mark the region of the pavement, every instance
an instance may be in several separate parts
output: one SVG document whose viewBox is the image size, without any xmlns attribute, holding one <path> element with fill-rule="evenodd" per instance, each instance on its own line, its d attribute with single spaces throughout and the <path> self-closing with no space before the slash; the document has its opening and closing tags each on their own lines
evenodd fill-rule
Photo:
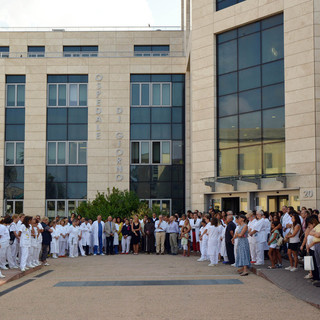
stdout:
<svg viewBox="0 0 320 320">
<path fill-rule="evenodd" d="M 279 269 L 268 269 L 269 261 L 265 261 L 265 265 L 261 266 L 253 266 L 253 272 L 262 277 L 268 280 L 279 287 L 285 290 L 297 298 L 307 302 L 320 309 L 320 288 L 313 286 L 311 281 L 303 278 L 309 273 L 304 270 L 302 265 L 299 265 L 299 270 L 295 272 L 291 272 L 284 269 L 290 265 L 288 260 L 283 260 L 283 268 Z"/>
<path fill-rule="evenodd" d="M 132 255 L 81 257 L 74 259 L 49 259 L 50 266 L 34 271 L 17 280 L 3 284 L 0 288 L 0 320 L 22 319 L 26 320 L 49 319 L 131 319 L 178 319 L 189 320 L 198 319 L 259 320 L 296 319 L 302 316 L 312 320 L 320 318 L 320 310 L 296 297 L 263 278 L 251 273 L 246 277 L 239 276 L 234 267 L 221 264 L 215 267 L 208 267 L 208 262 L 197 262 L 197 256 L 186 257 L 165 255 L 161 256 L 140 254 L 136 256 Z M 271 270 L 275 273 L 297 277 L 299 273 Z M 259 268 L 259 272 L 264 272 L 264 268 Z"/>
</svg>

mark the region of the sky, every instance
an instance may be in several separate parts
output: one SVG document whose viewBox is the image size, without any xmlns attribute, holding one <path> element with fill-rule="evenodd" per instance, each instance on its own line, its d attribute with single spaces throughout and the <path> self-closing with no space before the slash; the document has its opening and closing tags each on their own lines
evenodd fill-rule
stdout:
<svg viewBox="0 0 320 320">
<path fill-rule="evenodd" d="M 152 26 L 180 26 L 180 6 L 181 0 L 78 0 L 0 0 L 1 9 L 0 12 L 0 27 L 71 27 L 134 26 L 146 26 L 149 24 Z"/>
</svg>

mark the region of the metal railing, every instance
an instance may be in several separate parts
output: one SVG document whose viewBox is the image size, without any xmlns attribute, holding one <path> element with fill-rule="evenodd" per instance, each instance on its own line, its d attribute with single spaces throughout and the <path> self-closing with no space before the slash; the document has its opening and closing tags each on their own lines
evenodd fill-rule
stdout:
<svg viewBox="0 0 320 320">
<path fill-rule="evenodd" d="M 0 53 L 0 58 L 119 58 L 142 57 L 184 57 L 185 53 L 182 51 L 158 52 L 154 51 L 146 52 L 122 51 L 110 51 L 108 52 L 38 52 L 34 52 L 30 53 L 26 52 L 6 52 Z"/>
</svg>

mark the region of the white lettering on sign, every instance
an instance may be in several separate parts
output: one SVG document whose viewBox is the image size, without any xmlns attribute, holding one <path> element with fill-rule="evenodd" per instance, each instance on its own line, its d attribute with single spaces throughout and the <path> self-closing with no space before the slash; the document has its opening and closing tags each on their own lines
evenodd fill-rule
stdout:
<svg viewBox="0 0 320 320">
<path fill-rule="evenodd" d="M 124 151 L 122 148 L 122 139 L 124 138 L 124 134 L 121 132 L 117 132 L 115 136 L 116 136 L 117 142 L 116 156 L 117 162 L 116 170 L 117 174 L 116 177 L 116 181 L 122 181 L 124 178 L 123 174 L 122 157 L 124 155 Z M 117 122 L 120 123 L 121 123 L 122 118 L 123 108 L 121 107 L 117 107 L 116 112 L 117 118 Z"/>
<path fill-rule="evenodd" d="M 101 129 L 100 125 L 102 122 L 102 116 L 101 99 L 100 97 L 102 93 L 101 88 L 102 90 L 102 85 L 101 80 L 102 82 L 103 77 L 101 74 L 97 74 L 95 78 L 96 82 L 96 125 L 96 139 L 99 140 L 101 139 Z"/>
</svg>

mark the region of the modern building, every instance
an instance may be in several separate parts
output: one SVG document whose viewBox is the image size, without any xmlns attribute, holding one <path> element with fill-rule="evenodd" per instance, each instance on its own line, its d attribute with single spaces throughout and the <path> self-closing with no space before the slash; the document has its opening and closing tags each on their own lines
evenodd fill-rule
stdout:
<svg viewBox="0 0 320 320">
<path fill-rule="evenodd" d="M 234 211 L 260 208 L 271 211 L 277 210 L 284 204 L 295 206 L 320 207 L 320 191 L 318 180 L 320 176 L 320 108 L 320 2 L 311 0 L 181 0 L 181 28 L 147 28 L 117 29 L 93 28 L 89 30 L 56 29 L 40 30 L 0 30 L 0 37 L 0 205 L 5 213 L 46 214 L 50 217 L 68 215 L 83 201 L 93 199 L 98 191 L 103 192 L 112 187 L 134 190 L 140 199 L 171 213 L 181 213 L 188 209 L 206 210 L 210 207 Z"/>
</svg>

